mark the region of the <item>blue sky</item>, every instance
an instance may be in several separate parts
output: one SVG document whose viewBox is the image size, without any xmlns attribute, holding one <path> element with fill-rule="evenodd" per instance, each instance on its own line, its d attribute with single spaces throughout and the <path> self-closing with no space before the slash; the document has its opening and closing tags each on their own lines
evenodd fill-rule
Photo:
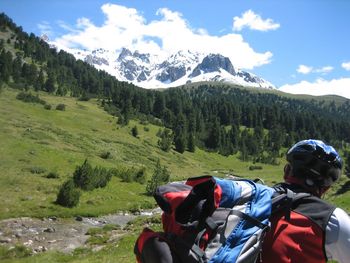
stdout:
<svg viewBox="0 0 350 263">
<path fill-rule="evenodd" d="M 349 32 L 350 20 L 350 1 L 344 0 L 258 0 L 254 1 L 248 0 L 193 0 L 189 1 L 179 0 L 131 0 L 127 1 L 41 0 L 0 0 L 0 11 L 5 13 L 27 32 L 39 35 L 46 33 L 51 40 L 71 48 L 76 47 L 90 49 L 101 47 L 119 49 L 123 46 L 143 51 L 170 52 L 186 48 L 202 51 L 220 52 L 229 57 L 235 66 L 254 73 L 264 78 L 283 90 L 293 93 L 304 93 L 316 95 L 337 94 L 350 98 L 350 36 Z"/>
</svg>

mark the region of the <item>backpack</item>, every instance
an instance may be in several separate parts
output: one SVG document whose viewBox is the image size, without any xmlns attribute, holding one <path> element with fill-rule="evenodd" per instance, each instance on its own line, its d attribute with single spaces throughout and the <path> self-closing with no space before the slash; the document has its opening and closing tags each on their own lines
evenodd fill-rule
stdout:
<svg viewBox="0 0 350 263">
<path fill-rule="evenodd" d="M 134 250 L 137 261 L 141 263 L 143 250 L 148 241 L 156 237 L 166 242 L 176 258 L 175 262 L 222 262 L 255 263 L 258 259 L 265 235 L 269 228 L 269 218 L 273 212 L 289 207 L 290 208 L 295 195 L 292 191 L 284 189 L 274 189 L 250 180 L 238 179 L 221 179 L 210 176 L 189 178 L 186 182 L 175 182 L 160 186 L 156 190 L 154 197 L 157 203 L 163 211 L 162 216 L 163 232 L 156 232 L 146 227 L 137 239 Z"/>
</svg>

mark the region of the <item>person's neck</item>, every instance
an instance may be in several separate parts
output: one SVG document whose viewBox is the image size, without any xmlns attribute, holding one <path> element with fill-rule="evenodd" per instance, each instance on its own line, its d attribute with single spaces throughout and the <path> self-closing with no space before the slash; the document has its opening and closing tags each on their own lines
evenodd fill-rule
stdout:
<svg viewBox="0 0 350 263">
<path fill-rule="evenodd" d="M 292 176 L 294 177 L 288 176 L 290 177 L 285 178 L 285 183 L 290 186 L 288 187 L 292 190 L 296 192 L 306 192 L 318 197 L 321 197 L 324 192 L 320 188 L 316 187 L 312 187 L 306 186 L 304 182 L 301 178 L 296 177 Z"/>
</svg>

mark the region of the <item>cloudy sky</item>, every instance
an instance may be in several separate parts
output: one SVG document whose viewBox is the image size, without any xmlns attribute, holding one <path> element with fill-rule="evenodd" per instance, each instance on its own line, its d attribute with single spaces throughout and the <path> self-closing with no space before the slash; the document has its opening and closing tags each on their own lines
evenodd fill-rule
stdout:
<svg viewBox="0 0 350 263">
<path fill-rule="evenodd" d="M 222 54 L 230 58 L 235 67 L 252 72 L 266 79 L 282 90 L 292 93 L 299 93 L 316 95 L 335 94 L 350 98 L 350 36 L 349 32 L 350 20 L 350 1 L 346 0 L 225 0 L 193 0 L 189 1 L 171 0 L 88 1 L 82 0 L 0 0 L 0 11 L 5 13 L 27 32 L 32 32 L 37 35 L 46 34 L 50 39 L 70 48 L 83 48 L 89 50 L 100 48 L 119 50 L 123 47 L 144 52 L 152 52 L 164 55 L 183 49 L 187 49 Z"/>
</svg>

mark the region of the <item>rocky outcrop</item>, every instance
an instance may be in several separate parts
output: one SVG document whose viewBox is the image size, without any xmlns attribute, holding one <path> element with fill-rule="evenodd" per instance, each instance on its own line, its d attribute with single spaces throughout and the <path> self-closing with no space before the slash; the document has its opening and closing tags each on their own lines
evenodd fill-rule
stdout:
<svg viewBox="0 0 350 263">
<path fill-rule="evenodd" d="M 204 73 L 215 72 L 220 72 L 221 69 L 225 70 L 232 75 L 236 75 L 235 69 L 234 68 L 229 58 L 223 56 L 218 54 L 214 55 L 215 54 L 211 54 L 207 56 L 203 59 L 203 60 L 193 71 L 189 76 L 190 77 L 195 77 L 199 75 Z"/>
</svg>

